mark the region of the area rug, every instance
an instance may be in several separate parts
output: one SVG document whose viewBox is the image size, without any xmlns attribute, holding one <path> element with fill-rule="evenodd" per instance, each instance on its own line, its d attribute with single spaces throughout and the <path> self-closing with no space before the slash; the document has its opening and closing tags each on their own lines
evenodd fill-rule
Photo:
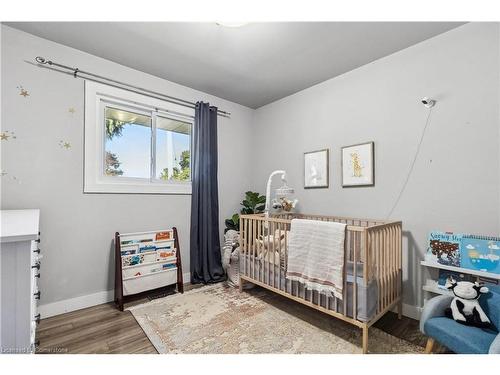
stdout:
<svg viewBox="0 0 500 375">
<path fill-rule="evenodd" d="M 356 327 L 261 288 L 257 288 L 241 293 L 236 289 L 223 284 L 217 284 L 192 290 L 185 293 L 169 296 L 129 308 L 135 318 L 159 353 L 227 354 L 242 353 L 321 353 L 325 354 L 350 353 L 361 353 L 361 330 Z M 422 353 L 422 348 L 388 334 L 376 328 L 369 328 L 369 353 Z"/>
</svg>

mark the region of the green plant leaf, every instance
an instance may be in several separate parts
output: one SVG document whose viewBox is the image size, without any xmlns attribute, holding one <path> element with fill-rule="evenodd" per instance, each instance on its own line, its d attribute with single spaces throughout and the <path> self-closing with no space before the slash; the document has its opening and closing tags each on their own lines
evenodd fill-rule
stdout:
<svg viewBox="0 0 500 375">
<path fill-rule="evenodd" d="M 256 213 L 260 213 L 260 212 L 264 211 L 265 207 L 265 205 L 261 205 L 261 206 L 256 207 Z"/>
<path fill-rule="evenodd" d="M 239 216 L 238 214 L 234 214 L 231 218 L 227 219 L 225 219 L 225 223 L 226 227 L 224 231 L 225 234 L 228 230 L 232 230 L 239 231 Z"/>
<path fill-rule="evenodd" d="M 231 219 L 234 225 L 239 225 L 239 215 L 240 214 L 237 213 L 233 214 L 233 215 Z"/>
<path fill-rule="evenodd" d="M 245 197 L 241 203 L 242 208 L 241 211 L 242 214 L 252 214 L 259 213 L 263 211 L 265 207 L 263 206 L 266 201 L 266 196 L 261 195 L 257 192 L 247 191 L 245 193 Z"/>
</svg>

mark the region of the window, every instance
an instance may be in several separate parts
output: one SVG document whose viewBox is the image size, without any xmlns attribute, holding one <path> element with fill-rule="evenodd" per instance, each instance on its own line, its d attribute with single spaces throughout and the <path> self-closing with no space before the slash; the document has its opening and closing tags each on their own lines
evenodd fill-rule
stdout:
<svg viewBox="0 0 500 375">
<path fill-rule="evenodd" d="M 156 178 L 167 181 L 191 181 L 191 176 L 190 172 L 191 168 L 190 158 L 191 152 L 191 124 L 168 118 L 158 116 L 156 123 L 156 158 L 155 162 L 156 168 Z"/>
<path fill-rule="evenodd" d="M 85 176 L 84 193 L 143 193 L 166 194 L 189 194 L 191 190 L 191 135 L 194 110 L 138 94 L 115 88 L 89 82 L 85 82 L 85 92 L 86 103 L 85 114 Z"/>
<path fill-rule="evenodd" d="M 115 176 L 141 178 L 150 178 L 151 172 L 150 164 L 152 128 L 151 127 L 151 117 L 147 115 L 130 112 L 124 110 L 105 106 L 104 123 L 105 138 L 104 157 L 104 176 Z"/>
</svg>

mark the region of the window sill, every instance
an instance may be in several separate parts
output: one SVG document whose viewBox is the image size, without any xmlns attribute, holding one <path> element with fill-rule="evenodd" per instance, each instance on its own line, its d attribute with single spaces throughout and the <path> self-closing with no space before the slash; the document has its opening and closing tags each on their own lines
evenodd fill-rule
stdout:
<svg viewBox="0 0 500 375">
<path fill-rule="evenodd" d="M 168 184 L 153 184 L 155 183 L 134 184 L 128 183 L 106 183 L 86 184 L 84 187 L 84 194 L 140 194 L 163 195 L 191 195 L 192 190 L 190 183 L 182 184 L 183 183 L 175 184 L 176 183 Z"/>
</svg>

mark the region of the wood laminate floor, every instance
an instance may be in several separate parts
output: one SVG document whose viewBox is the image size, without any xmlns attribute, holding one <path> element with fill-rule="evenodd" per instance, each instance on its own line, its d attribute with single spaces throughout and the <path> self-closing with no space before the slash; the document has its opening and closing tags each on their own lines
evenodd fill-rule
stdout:
<svg viewBox="0 0 500 375">
<path fill-rule="evenodd" d="M 41 320 L 37 332 L 37 339 L 41 341 L 37 352 L 54 354 L 61 353 L 120 353 L 124 354 L 147 353 L 158 353 L 130 312 L 126 311 L 120 312 L 113 303 L 107 303 Z M 426 337 L 420 333 L 418 321 L 405 317 L 399 321 L 396 314 L 389 312 L 377 322 L 374 326 L 390 334 L 425 348 Z M 127 306 L 148 301 L 146 297 L 127 305 Z M 439 348 L 437 352 L 445 352 L 444 348 Z M 312 313 L 320 313 L 316 311 Z"/>
</svg>

